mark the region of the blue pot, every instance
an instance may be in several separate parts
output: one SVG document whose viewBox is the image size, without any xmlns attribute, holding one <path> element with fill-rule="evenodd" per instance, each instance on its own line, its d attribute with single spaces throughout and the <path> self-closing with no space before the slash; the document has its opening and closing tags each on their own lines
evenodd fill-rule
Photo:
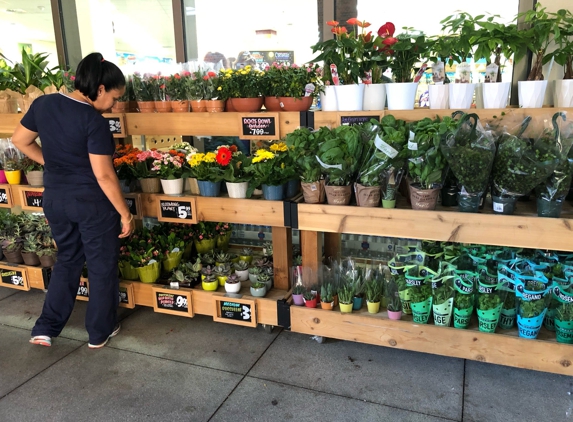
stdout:
<svg viewBox="0 0 573 422">
<path fill-rule="evenodd" d="M 363 298 L 361 297 L 353 297 L 353 310 L 360 310 L 362 307 L 363 302 Z"/>
<path fill-rule="evenodd" d="M 282 201 L 284 197 L 284 190 L 283 185 L 274 186 L 272 185 L 267 185 L 263 184 L 262 186 L 263 194 L 264 199 L 269 200 L 273 200 Z"/>
<path fill-rule="evenodd" d="M 199 181 L 198 182 L 201 197 L 202 196 L 209 197 L 216 197 L 220 196 L 221 184 L 221 182 Z"/>
<path fill-rule="evenodd" d="M 292 180 L 291 180 L 286 183 L 286 188 L 285 197 L 287 198 L 291 198 L 295 196 L 299 193 L 300 189 L 300 180 L 296 179 Z"/>
</svg>

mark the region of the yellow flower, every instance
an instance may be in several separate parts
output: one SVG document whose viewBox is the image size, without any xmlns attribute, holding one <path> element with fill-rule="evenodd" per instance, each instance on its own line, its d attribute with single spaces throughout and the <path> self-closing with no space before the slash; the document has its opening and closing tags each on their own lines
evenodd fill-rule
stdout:
<svg viewBox="0 0 573 422">
<path fill-rule="evenodd" d="M 189 161 L 188 161 L 191 167 L 195 167 L 201 164 L 201 162 L 203 162 L 205 158 L 205 154 L 201 153 L 196 153 L 198 154 L 194 154 Z"/>
<path fill-rule="evenodd" d="M 242 70 L 239 72 L 243 75 L 244 75 L 248 74 L 248 72 L 244 70 Z"/>
<path fill-rule="evenodd" d="M 223 90 L 222 89 L 222 87 L 220 86 L 216 89 L 219 91 Z"/>
<path fill-rule="evenodd" d="M 281 169 L 284 169 L 285 167 L 285 163 L 281 163 Z"/>
<path fill-rule="evenodd" d="M 254 163 L 258 163 L 264 161 L 268 159 L 274 159 L 276 155 L 269 151 L 262 149 L 260 149 L 255 152 L 255 156 L 252 161 Z"/>
<path fill-rule="evenodd" d="M 259 75 L 261 76 L 264 76 L 265 74 L 265 72 L 263 71 L 262 72 L 261 71 Z"/>
<path fill-rule="evenodd" d="M 232 74 L 233 72 L 233 70 L 231 69 L 222 70 L 224 69 L 220 70 L 223 71 L 228 74 Z"/>
<path fill-rule="evenodd" d="M 247 71 L 250 71 L 252 67 L 251 65 L 248 65 L 243 68 Z"/>
<path fill-rule="evenodd" d="M 288 149 L 285 143 L 284 142 L 280 142 L 278 143 L 273 144 L 270 146 L 270 150 L 274 152 L 286 152 Z"/>
<path fill-rule="evenodd" d="M 204 161 L 207 163 L 212 163 L 216 161 L 216 154 L 212 152 L 209 152 L 205 154 L 205 156 Z"/>
</svg>

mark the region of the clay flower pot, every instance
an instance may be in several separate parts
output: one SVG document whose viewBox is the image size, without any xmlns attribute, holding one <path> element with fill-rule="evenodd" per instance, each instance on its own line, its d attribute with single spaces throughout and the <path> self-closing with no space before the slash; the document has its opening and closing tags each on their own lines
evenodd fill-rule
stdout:
<svg viewBox="0 0 573 422">
<path fill-rule="evenodd" d="M 263 97 L 255 97 L 253 98 L 231 98 L 231 104 L 235 111 L 240 112 L 255 112 L 260 111 L 264 101 Z"/>
<path fill-rule="evenodd" d="M 206 105 L 206 111 L 209 112 L 223 112 L 225 109 L 225 102 L 222 100 L 207 100 L 205 101 Z"/>
</svg>

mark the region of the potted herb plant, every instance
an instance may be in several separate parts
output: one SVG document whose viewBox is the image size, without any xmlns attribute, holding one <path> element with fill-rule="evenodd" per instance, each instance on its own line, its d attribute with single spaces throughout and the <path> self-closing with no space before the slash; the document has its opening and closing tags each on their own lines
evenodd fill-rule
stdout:
<svg viewBox="0 0 573 422">
<path fill-rule="evenodd" d="M 353 309 L 353 300 L 355 292 L 353 286 L 347 283 L 343 285 L 338 289 L 338 297 L 340 312 L 345 313 L 351 313 Z"/>
<path fill-rule="evenodd" d="M 305 289 L 303 285 L 302 284 L 298 284 L 293 287 L 292 295 L 293 299 L 293 304 L 296 306 L 302 306 L 305 304 L 304 301 L 304 297 Z"/>
<path fill-rule="evenodd" d="M 497 329 L 502 306 L 508 291 L 502 289 L 497 280 L 497 270 L 495 261 L 491 261 L 492 266 L 484 265 L 480 265 L 479 270 L 480 274 L 477 289 L 478 300 L 477 301 L 477 310 L 479 330 L 483 332 L 493 333 Z"/>
<path fill-rule="evenodd" d="M 431 281 L 432 293 L 432 308 L 434 319 L 434 324 L 438 326 L 450 326 L 451 321 L 454 308 L 454 295 L 455 297 L 454 283 L 455 275 L 446 275 L 441 277 L 438 277 Z"/>
<path fill-rule="evenodd" d="M 368 312 L 373 314 L 378 313 L 380 308 L 380 304 L 383 294 L 383 286 L 381 277 L 373 277 L 365 283 L 365 293 L 367 305 Z"/>
<path fill-rule="evenodd" d="M 556 285 L 553 289 L 553 294 L 557 299 L 559 304 L 555 311 L 555 326 L 557 342 L 562 343 L 573 344 L 573 292 L 564 289 Z"/>
<path fill-rule="evenodd" d="M 432 293 L 431 280 L 436 277 L 437 274 L 433 273 L 429 268 L 418 266 L 412 266 L 406 271 L 405 278 L 405 282 L 410 291 L 410 305 L 412 312 L 414 323 L 427 324 L 432 308 Z"/>
<path fill-rule="evenodd" d="M 536 339 L 542 324 L 551 298 L 550 291 L 550 285 L 545 277 L 523 276 L 516 281 L 517 317 L 518 333 L 520 337 Z"/>
<path fill-rule="evenodd" d="M 454 291 L 453 309 L 454 319 L 454 328 L 465 329 L 469 327 L 472 313 L 474 308 L 474 282 L 471 277 L 466 276 L 469 274 L 459 274 L 456 270 L 457 274 L 453 281 Z"/>
</svg>

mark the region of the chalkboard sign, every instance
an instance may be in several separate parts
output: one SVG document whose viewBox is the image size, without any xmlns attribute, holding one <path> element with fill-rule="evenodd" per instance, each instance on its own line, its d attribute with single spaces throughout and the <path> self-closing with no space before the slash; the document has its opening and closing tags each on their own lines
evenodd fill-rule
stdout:
<svg viewBox="0 0 573 422">
<path fill-rule="evenodd" d="M 12 208 L 12 204 L 11 191 L 9 185 L 0 185 L 0 207 L 8 208 Z"/>
<path fill-rule="evenodd" d="M 139 195 L 135 193 L 132 194 L 124 194 L 124 197 L 127 204 L 129 208 L 131 214 L 137 219 L 142 219 L 141 210 L 142 209 Z"/>
<path fill-rule="evenodd" d="M 363 123 L 368 122 L 372 119 L 374 119 L 379 122 L 380 120 L 380 116 L 378 115 L 375 115 L 371 116 L 341 116 L 341 125 L 347 125 L 351 126 L 358 125 Z"/>
<path fill-rule="evenodd" d="M 27 188 L 22 190 L 22 209 L 36 211 L 41 211 L 43 204 L 43 188 Z"/>
<path fill-rule="evenodd" d="M 124 124 L 124 116 L 121 114 L 104 114 L 104 118 L 108 121 L 109 128 L 114 137 L 121 138 L 126 136 Z"/>
<path fill-rule="evenodd" d="M 255 139 L 276 140 L 280 139 L 279 128 L 279 117 L 278 113 L 263 113 L 265 114 L 245 115 L 240 115 L 240 130 L 239 134 L 241 139 Z"/>
<path fill-rule="evenodd" d="M 213 295 L 215 303 L 215 310 L 214 321 L 238 325 L 253 327 L 257 327 L 255 307 L 255 301 L 248 299 L 240 299 L 230 298 L 219 295 Z"/>
<path fill-rule="evenodd" d="M 89 299 L 89 284 L 87 279 L 83 278 L 81 278 L 76 297 L 77 300 L 88 301 Z"/>
<path fill-rule="evenodd" d="M 153 287 L 153 296 L 154 310 L 155 312 L 190 317 L 194 316 L 192 305 L 192 290 L 181 289 L 175 290 L 163 288 Z"/>
<path fill-rule="evenodd" d="M 162 196 L 158 196 L 158 204 L 159 208 L 158 213 L 158 220 L 166 222 L 184 223 L 193 224 L 197 223 L 196 210 L 196 202 L 195 198 L 187 197 L 184 199 L 179 199 L 164 195 Z"/>
<path fill-rule="evenodd" d="M 25 290 L 27 291 L 30 290 L 27 274 L 25 269 L 17 266 L 6 265 L 2 265 L 0 268 L 0 285 L 14 289 Z"/>
<path fill-rule="evenodd" d="M 133 284 L 129 282 L 120 282 L 119 291 L 119 306 L 132 309 L 135 307 L 135 301 Z"/>
</svg>

